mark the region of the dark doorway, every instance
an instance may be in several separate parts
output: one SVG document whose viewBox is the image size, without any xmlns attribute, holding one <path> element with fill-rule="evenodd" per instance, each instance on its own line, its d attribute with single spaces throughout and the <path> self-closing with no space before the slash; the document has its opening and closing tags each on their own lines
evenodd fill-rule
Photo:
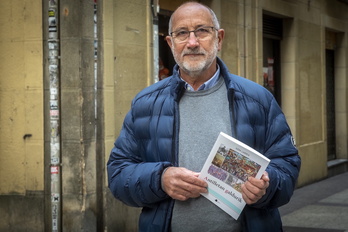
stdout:
<svg viewBox="0 0 348 232">
<path fill-rule="evenodd" d="M 280 40 L 272 39 L 263 37 L 263 63 L 264 77 L 263 86 L 266 88 L 273 94 L 279 105 L 281 105 L 281 89 L 280 66 Z"/>
<path fill-rule="evenodd" d="M 332 160 L 336 158 L 336 133 L 335 112 L 335 75 L 334 68 L 335 62 L 334 58 L 335 54 L 334 50 L 326 50 L 326 103 L 327 125 L 327 148 L 328 160 Z"/>
<path fill-rule="evenodd" d="M 283 19 L 279 18 L 265 14 L 263 16 L 263 75 L 264 79 L 263 82 L 263 86 L 269 90 L 273 94 L 279 105 L 281 105 L 281 59 L 280 61 L 281 54 L 280 45 L 282 37 L 283 25 Z"/>
<path fill-rule="evenodd" d="M 169 75 L 172 75 L 172 71 L 175 64 L 175 60 L 174 59 L 171 50 L 166 41 L 166 37 L 168 34 L 168 26 L 170 17 L 172 13 L 173 12 L 169 11 L 161 10 L 159 16 L 158 14 L 159 32 L 159 59 L 161 59 L 164 67 L 168 69 L 169 71 Z"/>
</svg>

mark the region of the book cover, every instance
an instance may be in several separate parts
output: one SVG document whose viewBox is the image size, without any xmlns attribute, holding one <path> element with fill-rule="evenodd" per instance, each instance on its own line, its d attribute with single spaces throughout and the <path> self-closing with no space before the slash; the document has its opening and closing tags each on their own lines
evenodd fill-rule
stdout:
<svg viewBox="0 0 348 232">
<path fill-rule="evenodd" d="M 241 188 L 242 184 L 248 180 L 246 179 L 250 176 L 260 179 L 270 161 L 269 159 L 252 148 L 241 142 L 222 132 L 221 131 L 202 169 L 199 177 L 208 183 L 208 193 L 203 193 L 201 194 L 219 207 L 235 219 L 237 220 L 243 209 L 246 204 L 242 197 Z"/>
</svg>

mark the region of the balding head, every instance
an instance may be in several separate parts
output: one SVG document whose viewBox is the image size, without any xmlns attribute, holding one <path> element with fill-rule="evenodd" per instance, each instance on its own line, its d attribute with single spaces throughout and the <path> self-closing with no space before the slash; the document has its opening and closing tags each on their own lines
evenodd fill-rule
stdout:
<svg viewBox="0 0 348 232">
<path fill-rule="evenodd" d="M 208 11 L 211 17 L 211 20 L 213 25 L 216 29 L 220 29 L 220 25 L 215 13 L 214 12 L 212 9 L 205 5 L 197 2 L 193 2 L 193 1 L 191 2 L 186 2 L 179 6 L 173 13 L 170 18 L 168 30 L 168 34 L 170 34 L 173 30 L 173 22 L 175 18 L 175 16 L 178 11 L 180 12 L 181 10 L 188 11 L 200 9 L 203 11 Z"/>
</svg>

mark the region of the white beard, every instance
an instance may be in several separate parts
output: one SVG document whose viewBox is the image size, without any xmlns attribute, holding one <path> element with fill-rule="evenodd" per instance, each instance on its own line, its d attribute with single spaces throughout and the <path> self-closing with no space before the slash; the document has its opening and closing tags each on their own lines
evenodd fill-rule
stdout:
<svg viewBox="0 0 348 232">
<path fill-rule="evenodd" d="M 181 54 L 177 54 L 175 51 L 173 46 L 172 45 L 172 50 L 174 58 L 176 62 L 182 70 L 190 76 L 192 77 L 196 77 L 201 75 L 201 73 L 208 69 L 214 61 L 217 55 L 218 51 L 218 40 L 216 40 L 216 41 L 213 48 L 211 52 L 208 52 L 202 48 L 201 49 L 197 48 L 189 49 L 184 50 Z M 184 60 L 184 58 L 186 54 L 196 54 L 203 55 L 196 58 L 189 58 L 185 58 L 191 60 Z"/>
</svg>

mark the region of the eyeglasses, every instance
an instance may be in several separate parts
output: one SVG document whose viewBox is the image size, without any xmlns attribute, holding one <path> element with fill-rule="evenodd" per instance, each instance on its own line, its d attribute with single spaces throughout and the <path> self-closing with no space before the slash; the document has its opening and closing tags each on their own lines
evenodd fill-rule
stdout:
<svg viewBox="0 0 348 232">
<path fill-rule="evenodd" d="M 207 26 L 205 27 L 200 27 L 194 30 L 189 31 L 187 30 L 180 30 L 172 32 L 170 34 L 173 38 L 176 41 L 174 42 L 182 43 L 186 41 L 190 35 L 191 32 L 193 32 L 196 38 L 202 41 L 206 39 L 211 38 L 212 35 L 214 30 L 218 31 L 217 30 L 215 27 Z"/>
</svg>

